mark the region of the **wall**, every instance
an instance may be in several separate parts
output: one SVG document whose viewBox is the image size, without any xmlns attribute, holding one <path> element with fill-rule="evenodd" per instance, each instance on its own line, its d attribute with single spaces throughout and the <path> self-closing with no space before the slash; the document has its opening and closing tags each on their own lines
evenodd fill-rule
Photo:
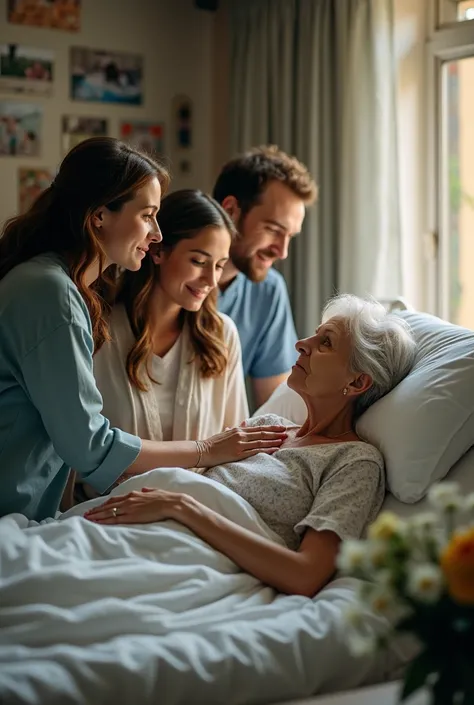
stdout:
<svg viewBox="0 0 474 705">
<path fill-rule="evenodd" d="M 230 30 L 229 25 L 230 19 L 229 0 L 220 0 L 218 10 L 215 14 L 215 21 L 213 33 L 212 56 L 212 79 L 213 91 L 212 96 L 213 114 L 212 118 L 213 122 L 213 139 L 212 143 L 213 153 L 213 175 L 217 176 L 222 166 L 231 157 L 230 150 L 230 53 Z"/>
<path fill-rule="evenodd" d="M 68 114 L 109 118 L 109 135 L 118 136 L 120 120 L 145 119 L 165 122 L 165 148 L 170 149 L 171 167 L 174 175 L 173 188 L 199 187 L 208 190 L 212 185 L 213 172 L 211 159 L 212 101 L 211 60 L 214 17 L 212 13 L 195 9 L 193 0 L 82 0 L 82 26 L 79 33 L 23 26 L 7 23 L 7 0 L 0 0 L 0 43 L 16 43 L 38 48 L 52 49 L 55 53 L 55 69 L 54 92 L 51 99 L 0 93 L 0 101 L 39 103 L 43 105 L 43 146 L 41 157 L 0 157 L 0 223 L 16 212 L 18 203 L 17 184 L 18 167 L 23 166 L 56 168 L 61 158 L 60 116 Z M 100 103 L 73 101 L 69 99 L 69 46 L 74 46 L 123 51 L 144 56 L 144 104 L 139 107 Z M 194 169 L 189 175 L 179 174 L 177 168 L 179 154 L 172 148 L 171 119 L 171 102 L 174 95 L 184 93 L 194 101 L 194 145 L 189 154 Z"/>
<path fill-rule="evenodd" d="M 397 107 L 399 162 L 399 186 L 401 209 L 403 295 L 417 308 L 426 310 L 426 286 L 425 273 L 428 266 L 425 233 L 426 214 L 425 173 L 427 138 L 425 111 L 427 102 L 426 91 L 426 67 L 425 48 L 427 32 L 427 3 L 432 0 L 394 0 L 394 18 L 395 24 L 394 41 L 397 64 Z"/>
</svg>

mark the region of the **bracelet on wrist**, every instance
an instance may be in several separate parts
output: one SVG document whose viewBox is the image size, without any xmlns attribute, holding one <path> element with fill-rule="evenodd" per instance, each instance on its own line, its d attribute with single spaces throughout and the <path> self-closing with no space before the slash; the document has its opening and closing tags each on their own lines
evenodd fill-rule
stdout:
<svg viewBox="0 0 474 705">
<path fill-rule="evenodd" d="M 200 441 L 196 440 L 195 442 L 198 455 L 197 461 L 195 467 L 197 468 L 201 467 L 201 464 L 203 452 L 203 443 Z"/>
</svg>

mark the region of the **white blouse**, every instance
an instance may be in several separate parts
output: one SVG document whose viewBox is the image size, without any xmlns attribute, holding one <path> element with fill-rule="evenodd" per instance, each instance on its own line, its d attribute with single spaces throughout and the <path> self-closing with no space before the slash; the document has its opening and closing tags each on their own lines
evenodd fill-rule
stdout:
<svg viewBox="0 0 474 705">
<path fill-rule="evenodd" d="M 112 340 L 104 344 L 94 357 L 94 372 L 97 384 L 103 398 L 103 415 L 116 427 L 145 439 L 164 441 L 162 417 L 165 421 L 165 426 L 172 427 L 171 440 L 203 440 L 229 427 L 239 425 L 248 415 L 248 407 L 242 367 L 240 342 L 235 324 L 228 316 L 221 314 L 224 324 L 224 337 L 228 350 L 228 361 L 223 375 L 217 378 L 202 378 L 197 361 L 190 362 L 193 352 L 187 328 L 183 329 L 180 338 L 179 372 L 174 381 L 175 392 L 172 412 L 162 408 L 162 401 L 156 385 L 149 381 L 147 391 L 142 392 L 130 384 L 126 370 L 126 359 L 134 339 L 125 309 L 122 305 L 114 307 L 109 323 Z"/>
<path fill-rule="evenodd" d="M 162 437 L 164 441 L 172 440 L 176 392 L 179 380 L 182 336 L 180 335 L 171 348 L 164 356 L 152 355 L 150 372 L 157 383 L 153 385 L 159 410 L 162 433 Z"/>
</svg>

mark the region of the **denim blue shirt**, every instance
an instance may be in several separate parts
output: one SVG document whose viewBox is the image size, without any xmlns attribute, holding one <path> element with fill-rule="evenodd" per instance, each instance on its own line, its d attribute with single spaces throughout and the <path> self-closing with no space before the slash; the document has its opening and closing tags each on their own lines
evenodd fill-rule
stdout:
<svg viewBox="0 0 474 705">
<path fill-rule="evenodd" d="M 0 516 L 16 511 L 38 521 L 56 513 L 71 467 L 99 492 L 107 490 L 135 460 L 141 447 L 141 439 L 115 428 L 101 415 L 102 399 L 94 380 L 92 355 L 94 348 L 90 316 L 84 301 L 60 260 L 53 255 L 41 255 L 15 267 L 0 282 Z"/>
<path fill-rule="evenodd" d="M 223 292 L 219 292 L 219 310 L 232 318 L 237 327 L 241 342 L 244 374 L 254 378 L 263 378 L 282 374 L 289 371 L 298 357 L 294 347 L 297 339 L 286 284 L 281 274 L 274 269 L 270 269 L 265 280 L 257 283 L 251 281 L 241 272 Z"/>
</svg>

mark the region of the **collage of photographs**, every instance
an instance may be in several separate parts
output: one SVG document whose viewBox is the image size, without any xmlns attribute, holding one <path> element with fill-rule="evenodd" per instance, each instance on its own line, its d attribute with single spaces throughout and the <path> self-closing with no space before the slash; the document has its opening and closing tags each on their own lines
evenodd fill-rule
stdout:
<svg viewBox="0 0 474 705">
<path fill-rule="evenodd" d="M 45 101 L 55 95 L 55 52 L 46 47 L 3 42 L 0 46 L 0 157 L 43 157 L 43 117 Z M 135 54 L 72 45 L 69 49 L 69 95 L 64 97 L 76 102 L 100 103 L 106 105 L 143 106 L 143 57 Z M 75 33 L 81 30 L 82 0 L 7 0 L 7 19 L 9 23 Z M 104 116 L 69 114 L 60 116 L 60 137 L 61 157 L 81 141 L 90 137 L 110 134 L 110 115 L 115 116 L 107 106 Z M 165 124 L 159 121 L 121 119 L 118 114 L 117 136 L 146 153 L 163 155 Z M 18 169 L 18 202 L 20 213 L 24 211 L 40 192 L 49 185 L 54 175 L 44 166 Z M 191 144 L 190 118 L 190 106 L 177 105 L 176 110 L 176 136 L 184 148 Z M 184 131 L 182 126 L 184 113 L 186 115 Z"/>
</svg>

